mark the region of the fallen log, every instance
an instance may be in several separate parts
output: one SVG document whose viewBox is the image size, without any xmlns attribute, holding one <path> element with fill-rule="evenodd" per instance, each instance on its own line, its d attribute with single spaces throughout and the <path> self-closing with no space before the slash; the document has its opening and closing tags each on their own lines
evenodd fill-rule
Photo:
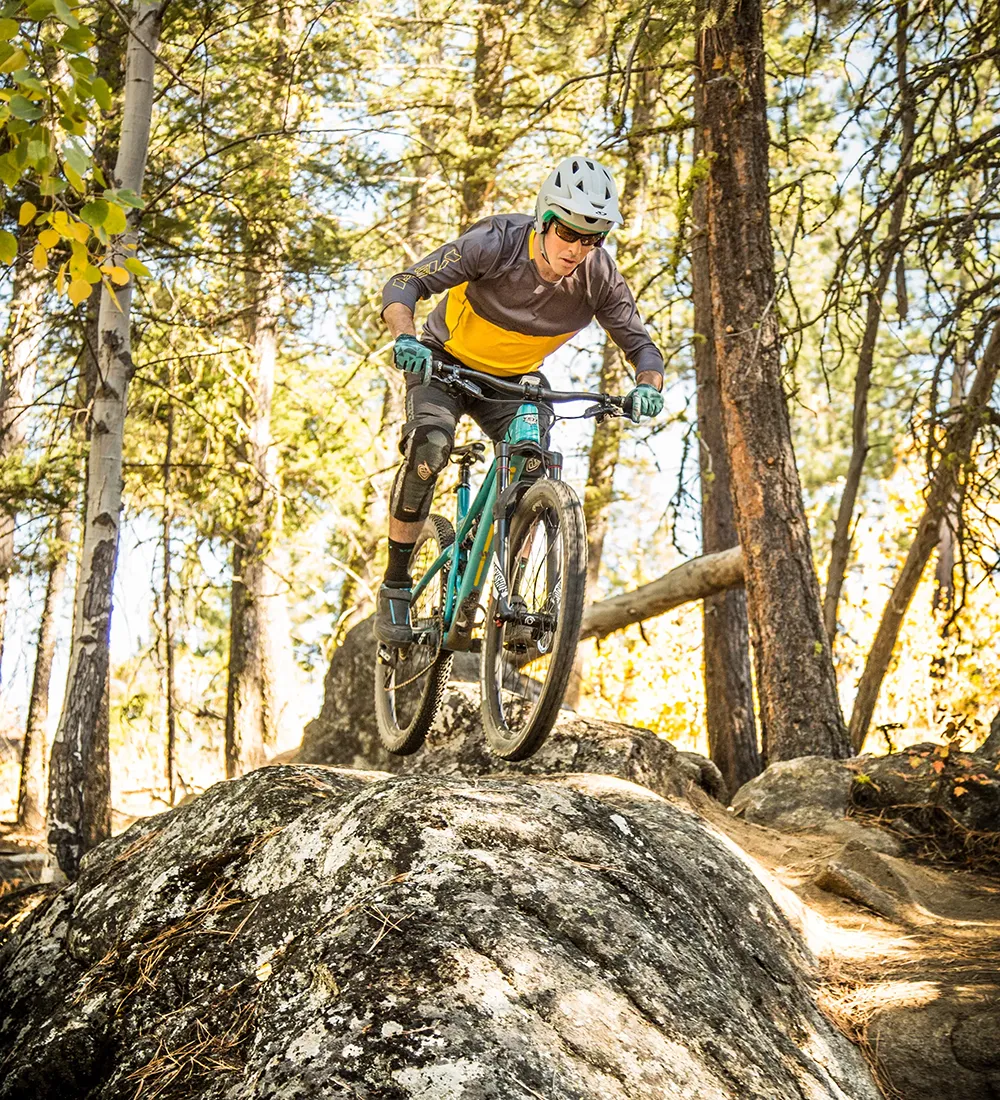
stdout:
<svg viewBox="0 0 1000 1100">
<path fill-rule="evenodd" d="M 581 638 L 602 638 L 633 623 L 644 621 L 686 603 L 701 599 L 743 584 L 743 553 L 739 546 L 723 551 L 691 559 L 656 580 L 630 591 L 593 604 L 585 610 L 580 634 Z"/>
</svg>

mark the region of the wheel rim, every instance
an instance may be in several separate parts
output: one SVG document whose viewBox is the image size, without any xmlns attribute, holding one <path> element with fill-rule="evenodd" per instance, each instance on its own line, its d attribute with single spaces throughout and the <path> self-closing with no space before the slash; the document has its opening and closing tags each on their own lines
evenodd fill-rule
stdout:
<svg viewBox="0 0 1000 1100">
<path fill-rule="evenodd" d="M 428 682 L 440 651 L 441 594 L 443 587 L 440 579 L 436 579 L 427 585 L 414 601 L 410 608 L 411 621 L 417 641 L 406 647 L 392 650 L 389 659 L 384 662 L 385 685 L 391 701 L 395 724 L 401 730 L 407 730 L 421 710 Z M 427 538 L 415 551 L 411 559 L 410 574 L 418 578 L 428 570 L 440 552 L 435 538 Z"/>
<path fill-rule="evenodd" d="M 554 647 L 556 631 L 529 630 L 517 624 L 505 623 L 500 628 L 494 658 L 495 677 L 494 702 L 500 722 L 512 740 L 518 738 L 528 726 L 540 705 Z M 513 554 L 508 569 L 511 606 L 521 602 L 525 613 L 559 617 L 564 549 L 556 511 L 548 507 L 539 509 Z"/>
</svg>

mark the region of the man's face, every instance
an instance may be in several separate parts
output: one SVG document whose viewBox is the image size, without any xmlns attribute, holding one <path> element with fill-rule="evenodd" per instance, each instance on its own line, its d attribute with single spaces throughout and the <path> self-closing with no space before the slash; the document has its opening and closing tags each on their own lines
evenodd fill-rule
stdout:
<svg viewBox="0 0 1000 1100">
<path fill-rule="evenodd" d="M 585 245 L 578 240 L 571 243 L 563 240 L 557 235 L 554 220 L 546 228 L 544 238 L 545 254 L 550 265 L 559 276 L 566 276 L 572 273 L 593 249 L 593 245 Z"/>
</svg>

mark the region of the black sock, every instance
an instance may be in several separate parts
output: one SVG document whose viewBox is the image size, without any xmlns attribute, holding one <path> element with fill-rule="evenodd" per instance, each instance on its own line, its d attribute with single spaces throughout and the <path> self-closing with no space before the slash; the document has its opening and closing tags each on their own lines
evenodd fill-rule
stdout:
<svg viewBox="0 0 1000 1100">
<path fill-rule="evenodd" d="M 389 538 L 388 543 L 388 564 L 385 576 L 385 583 L 400 587 L 409 587 L 412 582 L 408 569 L 409 564 L 415 543 L 401 543 Z"/>
</svg>

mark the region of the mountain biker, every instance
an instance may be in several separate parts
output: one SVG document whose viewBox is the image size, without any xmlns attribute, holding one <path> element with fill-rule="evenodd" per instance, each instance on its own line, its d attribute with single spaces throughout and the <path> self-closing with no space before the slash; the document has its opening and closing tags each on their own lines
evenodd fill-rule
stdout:
<svg viewBox="0 0 1000 1100">
<path fill-rule="evenodd" d="M 542 360 L 597 318 L 634 368 L 636 384 L 629 394 L 633 422 L 662 412 L 663 359 L 640 320 L 633 296 L 603 245 L 610 231 L 621 222 L 616 186 L 608 170 L 590 156 L 572 156 L 562 159 L 545 179 L 537 198 L 534 215 L 501 215 L 484 218 L 459 237 L 390 279 L 384 286 L 382 315 L 394 339 L 394 363 L 406 373 L 406 421 L 400 446 L 404 458 L 391 489 L 388 568 L 378 594 L 374 631 L 377 640 L 394 647 L 411 642 L 409 561 L 430 509 L 436 477 L 448 462 L 459 416 L 469 413 L 492 440 L 502 440 L 521 403 L 518 399 L 484 400 L 455 393 L 431 376 L 432 356 L 509 380 L 547 381 L 537 370 Z M 416 301 L 448 291 L 430 314 L 418 341 L 413 320 Z M 539 404 L 540 434 L 544 442 L 553 411 L 544 402 Z"/>
</svg>

